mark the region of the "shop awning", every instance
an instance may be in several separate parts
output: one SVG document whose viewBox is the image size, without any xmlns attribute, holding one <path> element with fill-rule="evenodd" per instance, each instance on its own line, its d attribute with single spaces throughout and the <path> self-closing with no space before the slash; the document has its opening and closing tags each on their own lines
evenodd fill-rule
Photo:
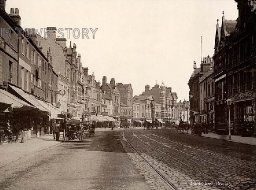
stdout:
<svg viewBox="0 0 256 190">
<path fill-rule="evenodd" d="M 143 123 L 143 121 L 139 120 L 133 120 L 134 122 Z"/>
<path fill-rule="evenodd" d="M 57 118 L 60 113 L 61 115 L 61 111 L 59 110 L 49 103 L 47 103 L 41 100 L 38 100 L 41 105 L 46 109 L 47 109 L 50 114 L 50 117 L 53 118 Z"/>
<path fill-rule="evenodd" d="M 157 119 L 160 123 L 164 124 L 165 122 L 161 119 Z"/>
<path fill-rule="evenodd" d="M 30 103 L 32 105 L 40 110 L 40 111 L 49 112 L 46 108 L 42 106 L 38 99 L 32 95 L 29 94 L 23 91 L 23 90 L 11 85 L 10 84 L 11 89 L 12 89 L 21 97 L 26 101 Z"/>
<path fill-rule="evenodd" d="M 149 123 L 152 123 L 152 120 L 145 120 Z"/>
<path fill-rule="evenodd" d="M 4 104 L 8 105 L 7 108 L 9 107 L 16 108 L 34 108 L 34 106 L 30 105 L 24 101 L 20 99 L 8 92 L 4 90 L 0 89 L 0 103 L 3 105 Z M 6 106 L 0 106 L 3 107 L 1 108 L 5 107 L 6 110 Z M 1 111 L 2 111 L 4 110 L 0 110 Z"/>
<path fill-rule="evenodd" d="M 112 117 L 108 116 L 104 116 L 106 117 L 108 121 L 113 121 L 111 122 L 117 121 Z"/>
<path fill-rule="evenodd" d="M 100 122 L 101 120 L 101 118 L 100 117 L 95 115 L 91 115 L 90 118 L 91 121 L 95 121 Z"/>
</svg>

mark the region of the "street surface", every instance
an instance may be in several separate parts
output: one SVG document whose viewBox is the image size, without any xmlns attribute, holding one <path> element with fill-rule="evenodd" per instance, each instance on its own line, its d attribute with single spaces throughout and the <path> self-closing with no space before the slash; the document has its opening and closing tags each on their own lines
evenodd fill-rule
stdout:
<svg viewBox="0 0 256 190">
<path fill-rule="evenodd" d="M 147 130 L 139 129 L 115 129 L 114 131 L 104 130 L 96 131 L 95 137 L 86 138 L 83 142 L 74 141 L 72 142 L 62 142 L 41 151 L 29 155 L 7 165 L 0 167 L 0 189 L 16 190 L 57 189 L 67 190 L 74 189 L 91 189 L 128 190 L 137 189 L 141 190 L 156 189 L 189 189 L 193 190 L 200 189 L 256 189 L 256 147 L 251 145 L 241 144 L 217 139 L 213 139 L 195 136 L 187 134 L 177 134 L 176 130 L 170 129 Z"/>
<path fill-rule="evenodd" d="M 88 138 L 82 142 L 66 142 L 30 156 L 22 159 L 3 168 L 0 168 L 0 189 L 17 190 L 34 190 L 38 189 L 47 190 L 74 190 L 97 189 L 118 190 L 122 189 L 126 190 L 137 189 L 145 190 L 149 189 L 143 177 L 138 172 L 130 161 L 128 156 L 124 151 L 120 142 L 118 132 L 96 132 L 95 137 Z"/>
<path fill-rule="evenodd" d="M 161 130 L 127 130 L 124 132 L 124 136 L 141 155 L 151 162 L 160 173 L 165 174 L 169 181 L 177 187 L 184 189 L 256 189 L 256 147 L 254 146 L 230 142 L 221 140 L 206 138 L 185 134 L 177 134 L 176 130 L 168 129 L 163 129 Z"/>
</svg>

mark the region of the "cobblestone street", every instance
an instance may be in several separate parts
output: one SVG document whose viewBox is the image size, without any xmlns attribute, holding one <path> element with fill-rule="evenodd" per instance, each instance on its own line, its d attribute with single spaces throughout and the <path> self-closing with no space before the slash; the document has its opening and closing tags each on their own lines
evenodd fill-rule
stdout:
<svg viewBox="0 0 256 190">
<path fill-rule="evenodd" d="M 11 144 L 3 145 L 2 150 L 9 158 L 13 158 L 11 162 L 3 158 L 0 170 L 0 189 L 50 189 L 84 189 L 141 189 L 163 190 L 176 189 L 200 190 L 235 189 L 256 189 L 256 150 L 255 146 L 231 142 L 219 139 L 200 137 L 188 134 L 178 133 L 172 129 L 144 130 L 141 128 L 132 128 L 128 129 L 97 129 L 95 137 L 85 138 L 82 143 L 77 141 L 63 142 L 55 142 L 50 135 L 43 138 L 30 140 L 23 144 Z M 17 155 L 15 145 L 24 151 L 17 153 L 20 155 L 19 159 L 14 159 Z"/>
<path fill-rule="evenodd" d="M 124 133 L 125 139 L 131 143 L 134 148 L 160 172 L 167 176 L 168 180 L 177 187 L 183 189 L 256 189 L 256 156 L 256 148 L 253 146 L 213 139 L 200 137 L 186 134 L 178 134 L 173 130 L 161 130 L 126 130 Z"/>
</svg>

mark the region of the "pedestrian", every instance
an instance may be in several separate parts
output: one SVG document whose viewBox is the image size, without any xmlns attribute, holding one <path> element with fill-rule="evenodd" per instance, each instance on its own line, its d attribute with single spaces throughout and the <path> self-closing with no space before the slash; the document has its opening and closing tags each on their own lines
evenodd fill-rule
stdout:
<svg viewBox="0 0 256 190">
<path fill-rule="evenodd" d="M 57 121 L 56 124 L 55 131 L 56 137 L 56 141 L 59 141 L 60 133 L 60 121 Z"/>
<path fill-rule="evenodd" d="M 55 134 L 56 128 L 56 120 L 54 118 L 52 121 L 52 129 L 54 141 L 56 138 L 56 132 Z"/>
</svg>

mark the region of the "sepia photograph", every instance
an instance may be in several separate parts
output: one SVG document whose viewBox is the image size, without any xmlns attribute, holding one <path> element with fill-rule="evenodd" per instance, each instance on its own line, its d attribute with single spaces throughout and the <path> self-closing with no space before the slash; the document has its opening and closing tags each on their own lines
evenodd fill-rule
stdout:
<svg viewBox="0 0 256 190">
<path fill-rule="evenodd" d="M 0 0 L 0 190 L 256 190 L 256 0 L 72 0 Z"/>
</svg>

